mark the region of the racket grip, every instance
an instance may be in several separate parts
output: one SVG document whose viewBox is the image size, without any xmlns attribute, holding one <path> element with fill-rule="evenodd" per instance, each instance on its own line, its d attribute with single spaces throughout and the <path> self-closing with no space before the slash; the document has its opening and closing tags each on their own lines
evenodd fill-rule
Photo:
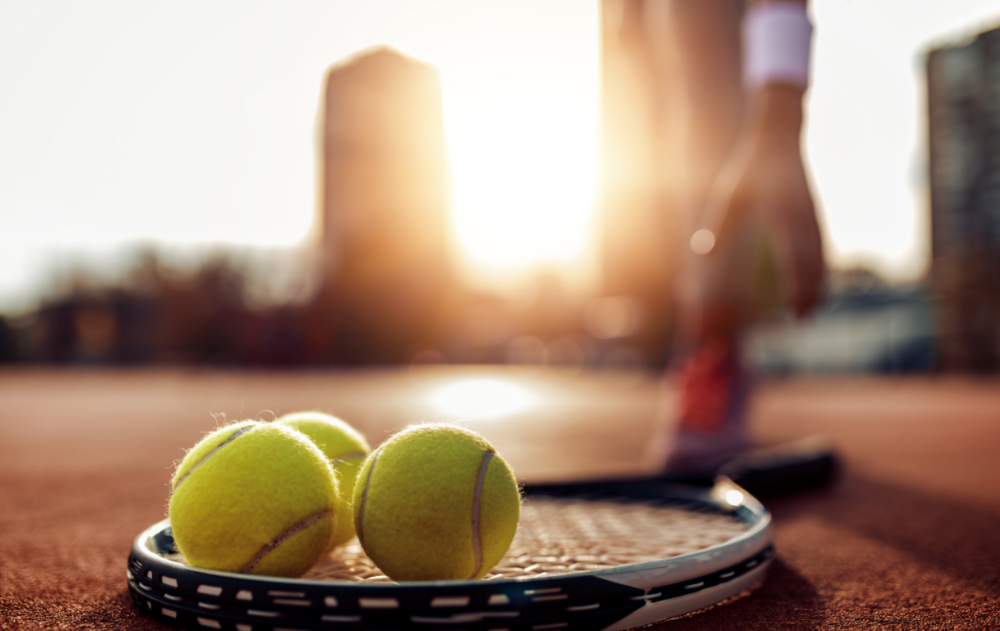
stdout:
<svg viewBox="0 0 1000 631">
<path fill-rule="evenodd" d="M 815 437 L 771 448 L 759 449 L 731 461 L 719 470 L 718 475 L 727 478 L 757 497 L 766 497 L 825 487 L 835 478 L 839 465 L 835 451 L 827 441 Z"/>
</svg>

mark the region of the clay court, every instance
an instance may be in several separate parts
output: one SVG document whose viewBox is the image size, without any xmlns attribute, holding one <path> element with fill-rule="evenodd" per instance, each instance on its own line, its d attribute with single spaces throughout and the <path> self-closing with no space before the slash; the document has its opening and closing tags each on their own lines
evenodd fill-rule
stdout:
<svg viewBox="0 0 1000 631">
<path fill-rule="evenodd" d="M 171 465 L 220 419 L 261 418 L 303 408 L 323 409 L 351 421 L 375 444 L 406 423 L 447 418 L 428 404 L 428 395 L 447 381 L 472 377 L 506 378 L 535 393 L 535 403 L 507 416 L 467 423 L 493 441 L 523 482 L 633 474 L 659 407 L 670 403 L 671 385 L 649 377 L 620 373 L 590 375 L 469 368 L 351 372 L 221 372 L 204 370 L 66 371 L 34 370 L 0 372 L 0 629 L 167 629 L 135 608 L 126 588 L 126 560 L 135 535 L 165 516 Z M 660 625 L 668 629 L 983 629 L 1000 627 L 1000 545 L 997 541 L 1000 508 L 1000 381 L 926 377 L 907 379 L 797 379 L 765 383 L 753 411 L 760 441 L 775 443 L 813 435 L 823 435 L 835 443 L 845 466 L 831 488 L 765 501 L 774 516 L 777 556 L 763 585 L 740 600 Z"/>
</svg>

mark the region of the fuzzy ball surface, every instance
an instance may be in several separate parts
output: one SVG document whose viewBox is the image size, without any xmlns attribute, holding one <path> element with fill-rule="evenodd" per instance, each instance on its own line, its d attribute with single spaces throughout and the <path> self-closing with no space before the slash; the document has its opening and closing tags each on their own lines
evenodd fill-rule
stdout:
<svg viewBox="0 0 1000 631">
<path fill-rule="evenodd" d="M 335 534 L 338 493 L 334 474 L 322 452 L 304 435 L 282 425 L 249 421 L 222 426 L 209 434 L 190 450 L 178 466 L 172 481 L 169 514 L 174 540 L 188 562 L 194 567 L 219 571 L 291 577 L 300 576 L 315 564 L 327 551 Z"/>
<path fill-rule="evenodd" d="M 375 450 L 365 462 L 359 474 L 354 496 L 354 520 L 358 537 L 367 554 L 386 575 L 396 581 L 463 580 L 482 578 L 502 559 L 514 538 L 520 515 L 520 492 L 511 469 L 489 442 L 474 432 L 457 426 L 435 424 L 414 426 L 395 435 Z"/>
<path fill-rule="evenodd" d="M 358 473 L 371 450 L 366 438 L 349 424 L 341 419 L 319 412 L 295 412 L 280 417 L 277 422 L 288 426 L 306 435 L 323 453 L 330 463 L 337 478 L 340 502 L 337 511 L 337 523 L 336 534 L 331 545 L 331 549 L 346 543 L 355 537 L 352 506 L 353 492 Z"/>
</svg>

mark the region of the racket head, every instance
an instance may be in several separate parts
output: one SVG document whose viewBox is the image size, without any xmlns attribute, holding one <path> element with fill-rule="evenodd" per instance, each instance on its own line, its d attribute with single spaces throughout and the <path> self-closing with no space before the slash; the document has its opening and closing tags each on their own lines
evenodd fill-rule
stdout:
<svg viewBox="0 0 1000 631">
<path fill-rule="evenodd" d="M 600 494 L 581 495 L 579 487 L 561 491 L 553 486 L 545 499 L 534 496 L 525 502 L 563 501 L 568 498 L 593 503 L 621 501 L 724 516 L 742 525 L 742 532 L 722 542 L 679 555 L 597 569 L 511 578 L 500 575 L 485 581 L 387 582 L 290 579 L 198 570 L 170 558 L 176 551 L 167 519 L 152 525 L 136 537 L 129 556 L 127 576 L 129 590 L 138 607 L 162 622 L 190 629 L 296 629 L 397 630 L 401 627 L 471 631 L 571 629 L 585 631 L 628 629 L 684 615 L 734 598 L 762 581 L 774 552 L 770 515 L 756 499 L 729 480 L 721 479 L 711 490 L 665 485 L 655 488 L 602 490 Z"/>
</svg>

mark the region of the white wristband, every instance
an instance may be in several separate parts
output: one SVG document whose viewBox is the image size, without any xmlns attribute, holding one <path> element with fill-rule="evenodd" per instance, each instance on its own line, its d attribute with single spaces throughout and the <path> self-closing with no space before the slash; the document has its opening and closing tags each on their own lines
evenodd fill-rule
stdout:
<svg viewBox="0 0 1000 631">
<path fill-rule="evenodd" d="M 754 88 L 770 83 L 787 83 L 803 88 L 808 87 L 810 51 L 812 28 L 804 5 L 790 2 L 773 2 L 752 7 L 747 11 L 743 23 L 743 51 L 744 81 L 747 86 Z"/>
</svg>

